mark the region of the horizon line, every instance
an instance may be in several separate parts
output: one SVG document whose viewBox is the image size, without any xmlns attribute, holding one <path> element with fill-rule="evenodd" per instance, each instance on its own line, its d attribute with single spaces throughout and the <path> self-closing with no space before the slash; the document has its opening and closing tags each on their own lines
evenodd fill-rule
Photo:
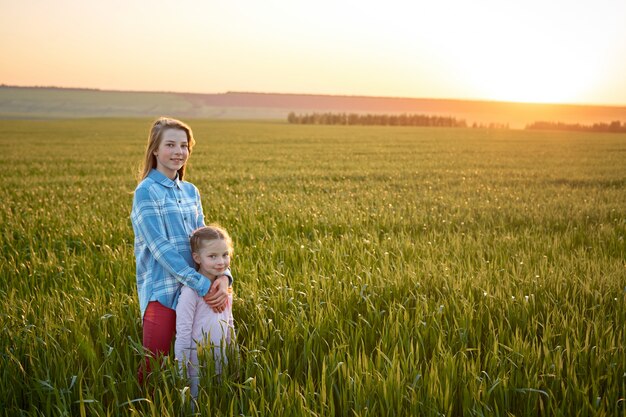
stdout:
<svg viewBox="0 0 626 417">
<path fill-rule="evenodd" d="M 348 98 L 371 99 L 412 100 L 448 101 L 465 102 L 498 103 L 528 105 L 564 106 L 613 107 L 626 107 L 626 103 L 622 104 L 592 103 L 546 102 L 514 101 L 473 98 L 445 98 L 394 96 L 364 95 L 337 94 L 323 93 L 266 92 L 250 91 L 233 91 L 229 90 L 219 93 L 215 93 L 180 91 L 154 90 L 137 90 L 105 89 L 93 87 L 68 87 L 52 85 L 16 85 L 0 83 L 0 88 L 48 89 L 83 91 L 130 93 L 163 94 L 217 95 L 238 94 L 275 95 L 325 97 Z"/>
</svg>

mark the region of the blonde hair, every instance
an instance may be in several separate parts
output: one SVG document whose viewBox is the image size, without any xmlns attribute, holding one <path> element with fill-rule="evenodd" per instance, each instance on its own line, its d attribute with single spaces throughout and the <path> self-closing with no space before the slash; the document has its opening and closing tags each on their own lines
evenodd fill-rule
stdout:
<svg viewBox="0 0 626 417">
<path fill-rule="evenodd" d="M 152 125 L 148 139 L 143 166 L 140 170 L 138 176 L 138 181 L 140 182 L 145 179 L 151 170 L 157 166 L 157 159 L 153 152 L 157 151 L 161 143 L 163 132 L 168 129 L 178 129 L 184 131 L 187 137 L 188 150 L 190 156 L 195 142 L 191 128 L 188 125 L 181 121 L 176 119 L 165 117 L 160 117 Z M 178 170 L 178 179 L 183 181 L 185 172 L 186 164 Z"/>
<path fill-rule="evenodd" d="M 211 225 L 202 227 L 195 230 L 193 232 L 190 239 L 190 244 L 192 253 L 198 253 L 201 249 L 203 245 L 211 241 L 218 240 L 223 240 L 227 244 L 229 253 L 232 257 L 233 251 L 233 247 L 232 240 L 227 231 L 217 224 L 211 224 Z"/>
</svg>

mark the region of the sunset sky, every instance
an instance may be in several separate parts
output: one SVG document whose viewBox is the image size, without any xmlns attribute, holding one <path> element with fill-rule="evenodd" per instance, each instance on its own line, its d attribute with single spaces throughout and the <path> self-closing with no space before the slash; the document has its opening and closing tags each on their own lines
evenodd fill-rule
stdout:
<svg viewBox="0 0 626 417">
<path fill-rule="evenodd" d="M 263 0 L 196 1 L 120 0 L 98 1 L 72 0 L 0 0 L 0 83 L 12 85 L 37 85 L 127 90 L 214 93 L 234 91 L 470 99 L 626 105 L 626 0 L 523 0 L 364 1 L 340 0 L 293 1 Z"/>
</svg>

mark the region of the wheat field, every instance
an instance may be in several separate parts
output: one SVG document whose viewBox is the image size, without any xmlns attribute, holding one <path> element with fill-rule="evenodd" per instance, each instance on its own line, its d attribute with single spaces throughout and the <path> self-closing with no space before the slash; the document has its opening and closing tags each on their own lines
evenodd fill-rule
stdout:
<svg viewBox="0 0 626 417">
<path fill-rule="evenodd" d="M 197 409 L 191 410 L 189 392 L 169 360 L 146 387 L 139 387 L 135 375 L 141 356 L 141 324 L 134 277 L 133 234 L 129 219 L 132 197 L 151 119 L 85 119 L 81 120 L 0 121 L 1 171 L 0 258 L 0 410 L 6 416 L 173 416 L 188 415 L 219 416 L 618 416 L 626 413 L 626 135 L 478 129 L 300 126 L 275 122 L 189 120 L 197 140 L 187 177 L 201 190 L 206 221 L 221 223 L 234 237 L 234 313 L 239 351 L 222 379 L 204 376 Z"/>
</svg>

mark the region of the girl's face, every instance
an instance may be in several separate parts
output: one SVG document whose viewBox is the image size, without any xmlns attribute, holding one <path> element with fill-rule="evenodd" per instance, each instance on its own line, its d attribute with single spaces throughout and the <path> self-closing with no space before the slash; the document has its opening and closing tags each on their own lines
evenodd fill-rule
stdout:
<svg viewBox="0 0 626 417">
<path fill-rule="evenodd" d="M 179 129 L 172 128 L 162 131 L 161 141 L 158 148 L 154 153 L 157 164 L 156 169 L 171 179 L 175 178 L 178 170 L 184 166 L 189 156 L 188 140 L 185 131 Z"/>
<path fill-rule="evenodd" d="M 230 265 L 230 252 L 227 243 L 223 240 L 211 240 L 211 241 L 204 243 L 199 251 L 192 253 L 193 259 L 199 266 L 199 272 L 204 275 L 212 279 L 222 275 Z"/>
</svg>

